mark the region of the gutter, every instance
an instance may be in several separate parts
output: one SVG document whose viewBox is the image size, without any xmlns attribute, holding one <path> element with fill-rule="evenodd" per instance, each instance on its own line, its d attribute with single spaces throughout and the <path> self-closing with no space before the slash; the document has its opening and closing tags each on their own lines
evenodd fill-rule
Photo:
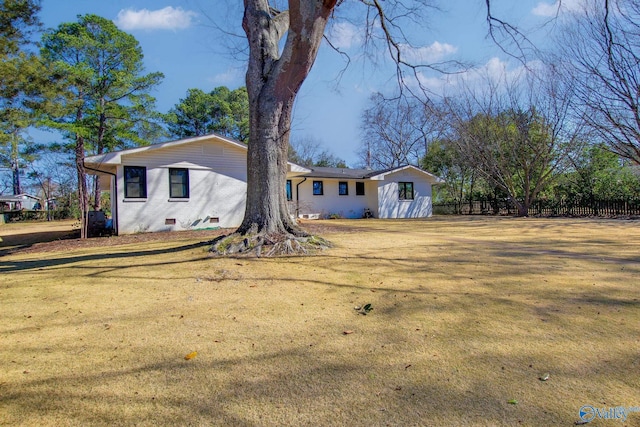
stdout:
<svg viewBox="0 0 640 427">
<path fill-rule="evenodd" d="M 115 195 L 113 193 L 111 196 L 113 202 L 115 196 L 115 212 L 114 218 L 115 216 L 114 227 L 115 235 L 118 236 L 118 221 L 119 217 L 118 212 L 118 203 L 117 199 L 118 195 L 117 186 L 117 175 L 114 173 L 88 167 L 84 164 L 84 159 L 83 161 L 83 165 L 86 170 L 97 172 L 110 175 L 115 178 L 114 181 L 114 189 Z"/>
<path fill-rule="evenodd" d="M 296 185 L 296 222 L 299 216 L 299 186 L 307 180 L 307 177 L 304 177 L 304 179 Z"/>
</svg>

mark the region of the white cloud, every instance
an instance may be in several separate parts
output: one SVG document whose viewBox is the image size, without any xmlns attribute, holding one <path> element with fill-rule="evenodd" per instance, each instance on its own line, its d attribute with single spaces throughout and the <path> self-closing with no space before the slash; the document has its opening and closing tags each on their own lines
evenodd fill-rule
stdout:
<svg viewBox="0 0 640 427">
<path fill-rule="evenodd" d="M 541 1 L 531 12 L 533 15 L 545 17 L 552 17 L 558 14 L 559 10 L 559 5 L 557 2 L 553 4 L 546 3 Z"/>
<path fill-rule="evenodd" d="M 461 81 L 457 83 L 464 83 L 465 86 L 486 85 L 490 82 L 493 84 L 509 84 L 520 78 L 529 69 L 537 68 L 536 62 L 531 62 L 525 65 L 517 63 L 515 67 L 510 68 L 508 63 L 495 56 L 487 61 L 484 65 L 476 69 L 471 70 L 459 76 Z"/>
<path fill-rule="evenodd" d="M 532 9 L 531 13 L 537 16 L 548 17 L 554 17 L 562 12 L 576 12 L 581 10 L 584 8 L 586 0 L 561 0 L 553 3 L 539 2 L 536 7 Z"/>
<path fill-rule="evenodd" d="M 347 22 L 338 22 L 331 26 L 329 30 L 328 37 L 332 45 L 339 49 L 345 50 L 350 48 L 355 45 L 362 43 L 362 35 L 363 31 L 359 29 L 354 25 Z"/>
<path fill-rule="evenodd" d="M 137 30 L 141 29 L 148 30 L 153 30 L 157 29 L 164 30 L 173 30 L 184 29 L 190 27 L 193 19 L 197 15 L 195 12 L 169 6 L 162 9 L 156 10 L 140 9 L 142 10 L 126 9 L 120 10 L 115 21 L 116 25 L 123 30 Z"/>
<path fill-rule="evenodd" d="M 415 64 L 422 64 L 436 62 L 441 60 L 445 57 L 453 54 L 457 52 L 457 47 L 454 46 L 447 43 L 441 43 L 436 41 L 430 45 L 417 48 L 404 44 L 400 45 L 401 53 L 407 62 Z"/>
<path fill-rule="evenodd" d="M 448 87 L 452 84 L 450 76 L 446 76 L 432 77 L 426 75 L 422 72 L 418 72 L 416 76 L 420 84 L 420 87 L 425 89 L 434 94 L 439 95 L 443 95 L 446 91 Z"/>
<path fill-rule="evenodd" d="M 211 83 L 215 86 L 227 86 L 231 87 L 239 84 L 243 84 L 244 78 L 245 70 L 238 68 L 228 68 L 225 72 L 217 74 L 207 79 Z"/>
<path fill-rule="evenodd" d="M 454 74 L 448 74 L 437 76 L 428 76 L 422 73 L 418 73 L 418 78 L 422 87 L 428 89 L 433 93 L 445 96 L 454 96 L 461 90 L 468 88 L 483 88 L 490 82 L 497 84 L 501 82 L 511 83 L 521 77 L 529 69 L 535 69 L 541 67 L 541 63 L 534 61 L 526 64 L 526 66 L 519 64 L 511 68 L 508 63 L 494 56 L 481 66 L 458 73 Z"/>
<path fill-rule="evenodd" d="M 504 78 L 508 78 L 507 63 L 496 57 L 493 57 L 483 66 L 480 72 L 486 75 L 493 81 L 499 80 Z M 518 71 L 522 68 L 517 68 Z"/>
</svg>

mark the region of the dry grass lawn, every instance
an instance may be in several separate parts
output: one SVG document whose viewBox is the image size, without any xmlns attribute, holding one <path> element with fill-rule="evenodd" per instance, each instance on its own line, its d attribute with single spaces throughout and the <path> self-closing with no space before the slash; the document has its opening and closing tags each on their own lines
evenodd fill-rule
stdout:
<svg viewBox="0 0 640 427">
<path fill-rule="evenodd" d="M 76 234 L 74 231 L 75 221 L 71 220 L 47 222 L 31 222 L 0 224 L 0 250 L 22 245 L 31 245 L 35 243 L 53 241 L 70 237 Z M 1 251 L 0 255 L 4 255 Z M 79 235 L 79 229 L 77 234 Z"/>
<path fill-rule="evenodd" d="M 341 220 L 313 223 L 336 246 L 318 256 L 274 259 L 211 259 L 199 239 L 172 234 L 162 240 L 52 252 L 15 253 L 0 257 L 0 424 L 16 426 L 108 425 L 271 426 L 338 426 L 568 426 L 579 420 L 579 407 L 588 404 L 600 407 L 640 406 L 640 223 L 631 221 L 438 217 L 426 220 Z M 631 413 L 625 423 L 598 419 L 589 425 L 640 425 L 640 413 Z M 370 303 L 374 309 L 363 316 L 353 308 Z M 538 378 L 549 372 L 547 382 Z M 198 353 L 188 361 L 184 355 Z"/>
</svg>

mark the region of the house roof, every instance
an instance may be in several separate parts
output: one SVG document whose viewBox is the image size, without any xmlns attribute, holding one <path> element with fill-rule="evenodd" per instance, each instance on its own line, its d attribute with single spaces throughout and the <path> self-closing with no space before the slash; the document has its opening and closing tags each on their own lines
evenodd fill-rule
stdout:
<svg viewBox="0 0 640 427">
<path fill-rule="evenodd" d="M 117 165 L 122 163 L 122 156 L 127 155 L 146 152 L 200 142 L 215 139 L 229 145 L 246 151 L 248 149 L 247 145 L 238 141 L 213 133 L 209 133 L 211 134 L 153 144 L 149 145 L 105 153 L 100 155 L 88 156 L 84 159 L 85 165 L 90 165 L 94 166 L 103 165 Z M 309 169 L 288 161 L 290 171 L 297 173 L 308 173 Z"/>
<path fill-rule="evenodd" d="M 159 143 L 127 149 L 91 156 L 87 156 L 85 159 L 85 163 L 94 164 L 120 164 L 122 155 L 127 155 L 166 148 L 205 141 L 211 139 L 216 139 L 220 141 L 244 150 L 247 150 L 247 145 L 229 138 L 224 137 L 214 133 L 205 135 Z"/>
<path fill-rule="evenodd" d="M 355 169 L 343 168 L 321 167 L 314 167 L 310 168 L 311 172 L 304 175 L 304 176 L 309 177 L 333 179 L 351 179 L 374 180 L 383 180 L 387 175 L 406 170 L 412 170 L 426 176 L 428 180 L 435 184 L 443 183 L 444 181 L 440 178 L 415 166 L 409 165 L 374 171 L 369 169 Z"/>
<path fill-rule="evenodd" d="M 0 195 L 0 202 L 21 202 L 27 199 L 39 200 L 39 198 L 35 196 L 24 193 L 16 195 Z"/>
<path fill-rule="evenodd" d="M 309 173 L 304 175 L 308 177 L 323 178 L 334 178 L 338 179 L 342 178 L 347 179 L 367 179 L 372 172 L 372 170 L 368 169 L 356 169 L 344 168 L 322 167 L 311 167 Z"/>
<path fill-rule="evenodd" d="M 433 184 L 440 184 L 444 183 L 444 180 L 437 176 L 431 173 L 412 165 L 406 165 L 402 166 L 373 172 L 368 178 L 375 180 L 380 180 L 384 179 L 386 175 L 396 173 L 401 171 L 410 170 L 426 176 L 429 181 Z"/>
<path fill-rule="evenodd" d="M 384 180 L 387 175 L 406 170 L 410 170 L 422 174 L 434 185 L 445 182 L 440 178 L 415 166 L 407 165 L 381 170 L 359 169 L 324 167 L 314 167 L 308 168 L 288 161 L 289 167 L 289 171 L 298 175 L 313 178 L 340 179 Z M 238 141 L 213 133 L 205 135 L 160 143 L 150 145 L 106 153 L 99 155 L 89 156 L 85 158 L 85 164 L 94 166 L 103 165 L 117 165 L 122 163 L 122 156 L 137 153 L 142 153 L 172 147 L 201 142 L 213 139 L 229 145 L 246 151 L 248 146 Z"/>
</svg>

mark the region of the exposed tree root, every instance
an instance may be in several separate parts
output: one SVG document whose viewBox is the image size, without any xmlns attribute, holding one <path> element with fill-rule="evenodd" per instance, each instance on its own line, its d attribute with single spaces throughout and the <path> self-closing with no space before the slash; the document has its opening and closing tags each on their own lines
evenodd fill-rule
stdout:
<svg viewBox="0 0 640 427">
<path fill-rule="evenodd" d="M 282 256 L 312 255 L 324 249 L 331 247 L 331 243 L 317 236 L 306 236 L 300 237 L 287 233 L 277 234 L 249 233 L 245 234 L 235 233 L 233 234 L 219 237 L 212 241 L 212 246 L 210 251 L 216 255 L 221 256 L 271 257 Z"/>
</svg>

